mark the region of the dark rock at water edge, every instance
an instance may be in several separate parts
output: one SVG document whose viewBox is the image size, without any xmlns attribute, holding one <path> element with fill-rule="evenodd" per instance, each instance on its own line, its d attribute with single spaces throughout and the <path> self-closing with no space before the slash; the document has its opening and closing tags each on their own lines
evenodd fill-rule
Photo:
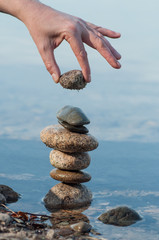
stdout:
<svg viewBox="0 0 159 240">
<path fill-rule="evenodd" d="M 90 122 L 90 121 L 81 109 L 77 107 L 74 107 L 70 105 L 67 105 L 61 109 L 57 112 L 57 116 L 58 120 L 63 121 L 71 125 L 76 126 L 81 126 L 87 124 L 91 123 Z"/>
<path fill-rule="evenodd" d="M 15 202 L 19 199 L 20 195 L 11 188 L 5 185 L 0 185 L 0 194 L 2 194 L 5 198 L 7 203 L 11 203 Z"/>
<path fill-rule="evenodd" d="M 67 89 L 74 90 L 79 90 L 85 88 L 86 84 L 87 84 L 85 80 L 81 71 L 79 70 L 74 70 L 67 72 L 61 75 L 59 81 L 62 87 Z"/>
<path fill-rule="evenodd" d="M 106 224 L 109 224 L 119 226 L 128 226 L 133 224 L 142 219 L 136 211 L 124 206 L 125 207 L 120 207 L 113 209 L 112 209 L 105 213 L 102 214 L 97 218 L 101 221 Z"/>
<path fill-rule="evenodd" d="M 92 199 L 92 194 L 89 189 L 85 188 L 87 187 L 81 184 L 71 184 L 59 183 L 50 189 L 50 190 L 46 195 L 44 199 L 45 207 L 49 210 L 47 211 L 53 212 L 58 209 L 77 209 L 83 207 L 85 207 L 91 203 Z"/>
</svg>

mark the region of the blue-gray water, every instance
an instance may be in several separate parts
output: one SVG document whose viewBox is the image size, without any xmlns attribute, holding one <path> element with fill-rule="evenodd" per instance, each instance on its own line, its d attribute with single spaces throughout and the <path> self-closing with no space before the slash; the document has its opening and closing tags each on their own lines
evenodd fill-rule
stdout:
<svg viewBox="0 0 159 240">
<path fill-rule="evenodd" d="M 114 1 L 102 0 L 97 2 L 89 0 L 77 2 L 72 0 L 68 2 L 63 0 L 55 1 L 48 0 L 42 1 L 58 9 L 81 17 L 91 22 L 119 31 L 122 35 L 121 39 L 110 41 L 122 55 L 122 67 L 119 71 L 112 69 L 96 51 L 87 47 L 92 73 L 92 81 L 84 90 L 77 92 L 65 90 L 59 85 L 54 84 L 43 64 L 32 40 L 23 24 L 14 18 L 0 13 L 0 28 L 1 32 L 0 41 L 0 135 L 0 183 L 7 184 L 23 195 L 19 202 L 9 206 L 15 210 L 23 210 L 43 213 L 47 211 L 40 201 L 55 182 L 48 176 L 51 169 L 49 161 L 49 149 L 42 144 L 39 139 L 40 132 L 45 126 L 56 123 L 56 112 L 62 107 L 67 104 L 81 107 L 91 120 L 89 128 L 91 133 L 99 140 L 100 144 L 99 148 L 91 153 L 92 159 L 91 165 L 88 169 L 92 176 L 92 180 L 87 185 L 92 190 L 94 197 L 92 205 L 85 213 L 90 219 L 93 226 L 107 238 L 111 240 L 118 239 L 158 239 L 159 205 L 158 171 L 159 165 L 158 161 L 159 125 L 159 62 L 158 57 L 159 51 L 158 47 L 159 37 L 158 12 L 159 4 L 158 0 L 146 1 Z M 103 211 L 119 205 L 127 205 L 138 211 L 144 217 L 142 221 L 130 227 L 122 228 L 105 225 L 96 220 L 98 215 Z M 78 64 L 68 45 L 64 43 L 54 52 L 62 72 L 72 69 L 79 69 Z"/>
<path fill-rule="evenodd" d="M 92 176 L 92 180 L 86 184 L 93 193 L 93 201 L 90 207 L 83 213 L 89 218 L 90 222 L 95 229 L 108 239 L 138 239 L 157 240 L 159 232 L 158 228 L 159 218 L 159 190 L 158 186 L 159 176 L 159 167 L 158 163 L 159 149 L 157 143 L 143 143 L 121 142 L 111 142 L 101 141 L 97 150 L 90 153 L 92 161 L 87 170 Z M 42 199 L 51 187 L 58 182 L 49 177 L 49 173 L 52 168 L 49 161 L 49 155 L 50 149 L 45 146 L 40 141 L 22 140 L 12 140 L 0 139 L 1 166 L 0 177 L 0 182 L 8 185 L 12 187 L 18 192 L 22 194 L 21 199 L 16 203 L 8 205 L 13 210 L 49 214 L 42 203 Z M 134 209 L 142 216 L 143 220 L 129 227 L 117 227 L 103 224 L 96 219 L 100 214 L 111 208 L 125 205 Z"/>
</svg>

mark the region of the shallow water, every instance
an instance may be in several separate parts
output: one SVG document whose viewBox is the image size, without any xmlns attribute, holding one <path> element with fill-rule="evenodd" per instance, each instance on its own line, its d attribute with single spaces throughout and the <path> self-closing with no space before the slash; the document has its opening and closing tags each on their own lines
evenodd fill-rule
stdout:
<svg viewBox="0 0 159 240">
<path fill-rule="evenodd" d="M 110 240 L 117 239 L 129 239 L 149 239 L 157 240 L 159 232 L 158 228 L 159 218 L 159 190 L 158 186 L 159 176 L 159 170 L 158 161 L 159 151 L 158 144 L 154 143 L 111 142 L 101 141 L 97 150 L 90 152 L 91 158 L 91 165 L 86 169 L 92 176 L 92 180 L 85 185 L 93 192 L 93 200 L 91 205 L 83 214 L 87 216 L 93 227 L 105 237 Z M 23 140 L 11 140 L 1 139 L 0 144 L 1 160 L 0 183 L 8 185 L 21 194 L 21 199 L 16 203 L 10 204 L 9 207 L 15 211 L 24 211 L 43 214 L 50 214 L 41 201 L 50 188 L 58 182 L 49 177 L 49 173 L 52 168 L 49 161 L 49 155 L 50 149 L 39 141 Z M 118 206 L 127 206 L 134 209 L 142 216 L 143 220 L 135 224 L 128 227 L 117 227 L 103 224 L 97 219 L 100 214 L 108 210 Z"/>
</svg>

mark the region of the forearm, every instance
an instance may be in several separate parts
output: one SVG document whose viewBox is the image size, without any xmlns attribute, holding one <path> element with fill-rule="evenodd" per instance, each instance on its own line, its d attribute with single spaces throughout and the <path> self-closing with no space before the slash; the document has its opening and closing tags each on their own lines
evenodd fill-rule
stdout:
<svg viewBox="0 0 159 240">
<path fill-rule="evenodd" d="M 25 22 L 26 16 L 27 15 L 32 12 L 33 12 L 34 8 L 36 10 L 37 6 L 42 4 L 37 0 L 0 0 L 0 12 L 2 12 L 13 16 L 24 22 Z M 35 5 L 36 7 L 34 7 Z"/>
</svg>

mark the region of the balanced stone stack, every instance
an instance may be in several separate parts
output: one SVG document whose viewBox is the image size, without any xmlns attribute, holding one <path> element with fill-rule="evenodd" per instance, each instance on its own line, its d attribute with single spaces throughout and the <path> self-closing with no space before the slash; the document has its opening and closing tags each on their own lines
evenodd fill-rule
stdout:
<svg viewBox="0 0 159 240">
<path fill-rule="evenodd" d="M 89 174 L 80 170 L 87 168 L 90 163 L 90 157 L 87 152 L 95 149 L 98 147 L 98 143 L 96 139 L 88 133 L 88 129 L 83 125 L 91 123 L 89 120 L 80 108 L 70 106 L 66 106 L 57 113 L 58 123 L 59 121 L 60 125 L 53 125 L 49 126 L 42 130 L 41 135 L 41 140 L 49 147 L 55 149 L 50 152 L 50 160 L 51 164 L 56 168 L 49 173 L 52 178 L 61 182 L 50 189 L 44 199 L 45 206 L 50 210 L 57 209 L 77 208 L 89 205 L 92 199 L 92 194 L 82 183 L 90 181 L 91 177 Z"/>
</svg>

